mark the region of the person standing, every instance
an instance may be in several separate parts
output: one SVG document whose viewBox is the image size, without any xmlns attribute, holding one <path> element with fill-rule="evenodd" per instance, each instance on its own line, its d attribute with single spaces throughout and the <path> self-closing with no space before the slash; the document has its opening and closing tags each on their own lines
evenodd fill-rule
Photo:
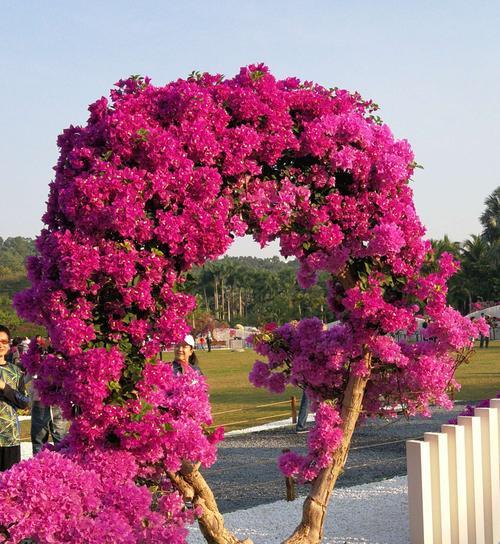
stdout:
<svg viewBox="0 0 500 544">
<path fill-rule="evenodd" d="M 19 350 L 21 355 L 27 353 L 30 344 L 30 340 L 28 337 L 24 337 L 24 339 L 22 339 L 19 346 Z"/>
<path fill-rule="evenodd" d="M 186 335 L 183 342 L 181 342 L 175 345 L 174 354 L 173 369 L 175 374 L 184 374 L 187 369 L 190 368 L 201 374 L 202 373 L 195 351 L 194 352 L 195 342 L 192 335 Z"/>
<path fill-rule="evenodd" d="M 480 348 L 487 348 L 489 347 L 489 343 L 490 337 L 489 337 L 491 328 L 486 335 L 480 334 Z M 487 324 L 490 325 L 489 320 L 489 316 L 487 316 L 483 313 L 481 313 L 481 317 L 484 318 Z"/>
<path fill-rule="evenodd" d="M 59 443 L 64 437 L 67 431 L 67 422 L 63 417 L 59 406 L 45 406 L 40 400 L 35 388 L 33 388 L 33 397 L 31 411 L 31 433 L 32 450 L 34 455 L 38 453 L 49 440 L 50 436 L 54 444 Z"/>
<path fill-rule="evenodd" d="M 35 343 L 42 354 L 46 353 L 47 351 L 47 345 L 45 339 L 39 334 L 37 334 L 34 338 Z"/>
<path fill-rule="evenodd" d="M 309 410 L 309 399 L 305 390 L 303 389 L 302 394 L 296 426 L 296 433 L 303 433 L 307 432 L 306 426 Z"/>
<path fill-rule="evenodd" d="M 210 331 L 209 330 L 206 336 L 206 340 L 208 353 L 209 352 L 211 352 L 212 338 Z"/>
<path fill-rule="evenodd" d="M 10 350 L 6 357 L 6 360 L 10 363 L 14 364 L 17 366 L 21 366 L 20 362 L 20 358 L 21 354 L 19 350 L 19 345 L 21 341 L 21 337 L 17 337 L 15 338 L 14 338 L 11 344 Z"/>
<path fill-rule="evenodd" d="M 308 417 L 310 405 L 310 400 L 308 396 L 305 387 L 303 389 L 296 426 L 296 433 L 304 433 L 308 432 L 306 428 Z M 322 330 L 327 332 L 328 328 L 327 324 L 323 323 Z M 296 321 L 290 322 L 295 326 L 299 323 Z"/>
<path fill-rule="evenodd" d="M 31 429 L 30 431 L 33 455 L 37 454 L 49 440 L 51 437 L 54 444 L 58 444 L 64 437 L 67 431 L 68 425 L 67 421 L 63 418 L 61 410 L 58 406 L 48 406 L 43 403 L 33 383 L 32 382 L 31 393 Z M 50 347 L 39 334 L 35 339 L 36 344 L 39 350 L 42 355 L 50 351 Z M 28 375 L 28 381 L 32 377 Z"/>
<path fill-rule="evenodd" d="M 22 370 L 16 365 L 7 361 L 5 356 L 9 353 L 11 334 L 7 327 L 0 325 L 0 471 L 4 471 L 10 468 L 16 463 L 20 461 L 21 454 L 20 447 L 20 428 L 17 410 L 26 408 L 29 403 L 29 398 L 25 393 L 24 376 Z"/>
</svg>

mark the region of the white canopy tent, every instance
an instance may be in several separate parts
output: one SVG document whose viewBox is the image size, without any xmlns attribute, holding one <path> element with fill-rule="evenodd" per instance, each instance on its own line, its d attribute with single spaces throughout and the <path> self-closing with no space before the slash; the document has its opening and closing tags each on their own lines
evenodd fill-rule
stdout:
<svg viewBox="0 0 500 544">
<path fill-rule="evenodd" d="M 493 317 L 500 319 L 500 305 L 496 305 L 488 308 L 483 309 L 472 312 L 471 313 L 467 315 L 467 317 L 472 318 L 477 318 L 481 317 L 481 315 Z"/>
</svg>

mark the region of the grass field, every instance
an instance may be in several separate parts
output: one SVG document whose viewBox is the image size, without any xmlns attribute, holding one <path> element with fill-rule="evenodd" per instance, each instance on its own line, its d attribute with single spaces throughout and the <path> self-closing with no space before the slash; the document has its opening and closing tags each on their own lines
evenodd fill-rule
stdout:
<svg viewBox="0 0 500 544">
<path fill-rule="evenodd" d="M 462 385 L 461 391 L 457 393 L 456 400 L 480 400 L 493 397 L 500 392 L 500 340 L 490 342 L 488 349 L 479 349 L 477 343 L 475 352 L 469 364 L 463 365 L 457 370 L 456 377 L 457 381 Z"/>
<path fill-rule="evenodd" d="M 225 426 L 227 430 L 243 428 L 290 416 L 290 398 L 294 395 L 297 399 L 297 406 L 300 401 L 301 391 L 290 387 L 282 395 L 273 395 L 264 390 L 253 387 L 248 380 L 248 375 L 257 356 L 253 351 L 235 352 L 223 350 L 209 353 L 204 351 L 197 352 L 202 370 L 206 376 L 210 387 L 210 397 L 215 424 Z M 461 391 L 457 393 L 456 400 L 468 400 L 473 401 L 493 397 L 500 391 L 500 341 L 491 342 L 488 349 L 476 349 L 470 363 L 459 368 L 457 374 L 457 379 L 462 385 Z M 23 422 L 23 437 L 28 440 L 29 434 L 28 422 Z M 284 402 L 277 405 L 260 407 L 258 406 L 278 402 Z"/>
<path fill-rule="evenodd" d="M 273 419 L 290 417 L 291 413 L 290 398 L 294 395 L 297 399 L 297 409 L 300 401 L 301 391 L 295 388 L 288 387 L 284 393 L 280 395 L 272 394 L 263 389 L 255 388 L 248 380 L 248 375 L 258 355 L 250 349 L 242 352 L 233 352 L 225 351 L 197 352 L 201 367 L 207 378 L 210 388 L 210 398 L 215 424 L 224 424 L 230 430 L 256 425 L 267 422 Z M 282 404 L 257 408 L 258 405 L 282 402 Z M 222 413 L 230 410 L 242 410 L 229 413 Z"/>
<path fill-rule="evenodd" d="M 289 399 L 294 394 L 300 402 L 301 390 L 290 388 L 282 395 L 274 395 L 252 386 L 248 381 L 248 374 L 257 356 L 252 350 L 239 353 L 227 351 L 199 352 L 198 354 L 203 371 L 207 377 L 210 387 L 210 394 L 213 413 L 240 408 L 245 408 L 244 412 L 238 412 L 215 415 L 215 424 L 225 424 L 245 420 L 250 422 L 228 426 L 228 430 L 254 425 L 268 420 L 258 420 L 259 417 L 268 416 L 290 415 L 289 405 L 285 405 L 261 408 L 254 408 L 257 405 Z M 500 341 L 490 342 L 489 348 L 480 350 L 477 345 L 470 363 L 463 365 L 458 369 L 456 377 L 462 388 L 456 395 L 456 400 L 467 400 L 474 401 L 496 396 L 500 389 Z"/>
</svg>

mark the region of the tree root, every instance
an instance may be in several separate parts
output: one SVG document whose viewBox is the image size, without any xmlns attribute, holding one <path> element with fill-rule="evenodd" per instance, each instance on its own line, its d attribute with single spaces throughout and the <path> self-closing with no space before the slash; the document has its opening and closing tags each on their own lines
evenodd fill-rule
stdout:
<svg viewBox="0 0 500 544">
<path fill-rule="evenodd" d="M 224 525 L 224 519 L 218 508 L 215 498 L 212 491 L 199 471 L 199 465 L 194 465 L 190 463 L 184 462 L 179 472 L 175 473 L 168 473 L 170 480 L 183 496 L 185 500 L 191 501 L 195 507 L 200 507 L 202 514 L 198 519 L 198 523 L 201 531 L 208 544 L 253 544 L 251 539 L 240 540 L 230 531 Z"/>
<path fill-rule="evenodd" d="M 321 541 L 321 539 L 317 533 L 312 534 L 311 528 L 301 523 L 295 530 L 292 536 L 283 541 L 281 544 L 319 544 Z"/>
</svg>

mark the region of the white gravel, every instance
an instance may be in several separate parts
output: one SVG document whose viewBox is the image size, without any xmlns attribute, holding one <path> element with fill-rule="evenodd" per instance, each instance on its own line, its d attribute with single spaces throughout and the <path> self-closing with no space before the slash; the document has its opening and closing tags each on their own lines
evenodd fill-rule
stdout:
<svg viewBox="0 0 500 544">
<path fill-rule="evenodd" d="M 325 525 L 323 544 L 409 544 L 409 535 L 407 497 L 407 478 L 403 476 L 380 482 L 335 490 L 329 504 Z M 302 505 L 304 496 L 292 502 L 280 501 L 230 513 L 224 516 L 226 526 L 240 538 L 251 538 L 255 544 L 277 544 L 291 534 L 301 518 Z M 199 531 L 198 527 L 193 527 L 188 538 L 188 544 L 202 544 L 206 542 Z"/>
<path fill-rule="evenodd" d="M 323 544 L 409 544 L 408 500 L 407 495 L 407 477 L 403 476 L 388 480 L 346 488 L 335 489 L 330 501 L 324 529 Z M 225 525 L 240 538 L 251 538 L 255 544 L 278 544 L 291 534 L 301 518 L 304 497 L 300 497 L 292 502 L 280 501 L 230 513 L 224 515 Z M 250 429 L 228 432 L 229 436 L 281 427 L 285 425 L 291 425 L 291 420 L 282 420 Z M 202 544 L 206 543 L 197 526 L 193 526 L 188 537 L 188 544 Z M 310 413 L 307 421 L 314 421 L 314 416 Z"/>
</svg>

